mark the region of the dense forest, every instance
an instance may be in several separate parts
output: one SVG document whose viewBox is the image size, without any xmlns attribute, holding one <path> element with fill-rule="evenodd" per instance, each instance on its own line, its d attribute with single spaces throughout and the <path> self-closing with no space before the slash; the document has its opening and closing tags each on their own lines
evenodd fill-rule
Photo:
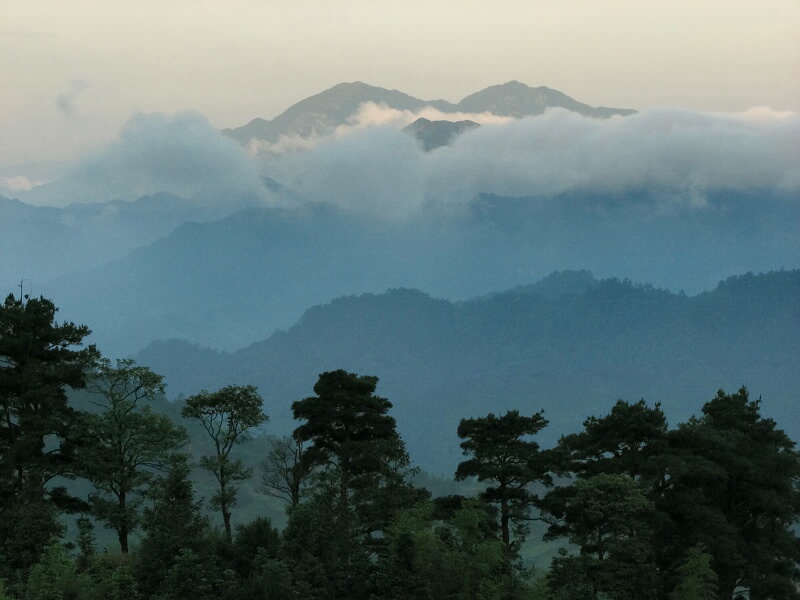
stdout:
<svg viewBox="0 0 800 600">
<path fill-rule="evenodd" d="M 550 445 L 540 443 L 549 423 L 545 411 L 512 410 L 462 418 L 456 430 L 463 456 L 453 475 L 475 494 L 441 494 L 425 488 L 392 415 L 392 402 L 378 394 L 378 377 L 339 370 L 326 371 L 307 384 L 314 392 L 290 405 L 295 425 L 292 436 L 264 438 L 270 427 L 259 390 L 245 381 L 191 394 L 163 409 L 164 377 L 130 359 L 111 361 L 83 343 L 89 328 L 56 320 L 56 306 L 48 299 L 9 295 L 0 313 L 0 599 L 25 599 L 366 599 L 711 600 L 800 598 L 800 544 L 795 529 L 800 511 L 800 457 L 792 440 L 744 389 L 719 393 L 698 407 L 698 414 L 670 428 L 660 403 L 618 401 Z M 280 530 L 266 515 L 238 524 L 232 519 L 243 484 L 260 477 L 262 492 L 283 500 L 287 516 Z M 537 531 L 564 548 L 545 564 L 530 564 L 523 549 Z M 242 449 L 256 438 L 270 440 L 257 470 L 243 460 Z M 214 485 L 207 503 L 194 490 L 192 470 L 204 470 Z M 103 550 L 96 541 L 106 529 L 114 542 Z"/>
</svg>

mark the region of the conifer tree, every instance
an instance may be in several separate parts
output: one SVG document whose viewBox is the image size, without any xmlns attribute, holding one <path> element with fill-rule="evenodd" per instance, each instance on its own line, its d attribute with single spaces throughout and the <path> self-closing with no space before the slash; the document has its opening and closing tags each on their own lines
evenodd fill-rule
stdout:
<svg viewBox="0 0 800 600">
<path fill-rule="evenodd" d="M 461 480 L 473 476 L 490 484 L 481 495 L 486 501 L 499 506 L 501 537 L 508 559 L 512 557 L 518 545 L 512 546 L 511 525 L 516 523 L 518 534 L 517 543 L 522 541 L 531 509 L 537 499 L 529 486 L 535 482 L 551 485 L 551 466 L 546 454 L 540 452 L 538 443 L 532 438 L 548 424 L 541 412 L 525 417 L 515 410 L 498 417 L 491 413 L 483 418 L 462 419 L 458 428 L 458 436 L 464 440 L 461 444 L 464 454 L 471 457 L 458 465 L 456 479 Z"/>
</svg>

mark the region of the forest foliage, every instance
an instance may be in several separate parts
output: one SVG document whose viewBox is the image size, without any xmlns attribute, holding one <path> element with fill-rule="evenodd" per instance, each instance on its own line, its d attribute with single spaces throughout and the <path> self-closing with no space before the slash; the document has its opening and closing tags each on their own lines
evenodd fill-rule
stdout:
<svg viewBox="0 0 800 600">
<path fill-rule="evenodd" d="M 376 395 L 378 377 L 337 370 L 320 374 L 311 395 L 291 405 L 296 424 L 292 437 L 274 439 L 257 475 L 241 460 L 241 444 L 265 430 L 269 405 L 250 384 L 197 393 L 166 410 L 155 410 L 163 389 L 162 377 L 128 359 L 113 363 L 82 344 L 89 328 L 58 321 L 52 300 L 11 296 L 0 310 L 0 597 L 18 600 L 93 599 L 364 599 L 705 600 L 800 598 L 800 542 L 795 534 L 800 508 L 800 455 L 787 435 L 744 387 L 730 394 L 721 390 L 692 417 L 671 428 L 660 405 L 622 400 L 546 449 L 538 441 L 548 422 L 543 413 L 506 412 L 462 419 L 457 431 L 464 455 L 454 477 L 473 483 L 474 494 L 435 494 L 425 488 L 395 424 L 390 400 Z M 264 515 L 232 525 L 240 482 L 259 477 L 263 492 L 284 499 L 287 515 L 281 531 Z M 563 547 L 548 564 L 530 564 L 523 551 L 536 523 L 543 526 L 544 537 Z M 211 472 L 218 486 L 208 506 L 197 494 L 191 474 L 198 467 Z M 98 526 L 116 533 L 116 547 L 97 550 Z M 69 400 L 77 389 L 88 395 L 89 402 L 78 408 Z M 223 513 L 223 530 L 212 526 L 210 508 Z"/>
</svg>

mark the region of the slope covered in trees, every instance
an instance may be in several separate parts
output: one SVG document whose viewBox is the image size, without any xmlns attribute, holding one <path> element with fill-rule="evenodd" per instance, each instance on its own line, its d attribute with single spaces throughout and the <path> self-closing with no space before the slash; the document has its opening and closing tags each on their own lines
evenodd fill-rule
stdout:
<svg viewBox="0 0 800 600">
<path fill-rule="evenodd" d="M 800 517 L 800 457 L 794 442 L 743 388 L 734 393 L 719 392 L 694 416 L 671 428 L 660 405 L 619 400 L 608 413 L 588 417 L 581 429 L 544 450 L 538 441 L 548 424 L 540 413 L 516 410 L 461 419 L 457 430 L 465 456 L 455 476 L 483 481 L 475 496 L 436 496 L 420 485 L 387 397 L 376 396 L 378 377 L 339 370 L 320 373 L 311 395 L 293 402 L 295 454 L 288 459 L 293 475 L 306 481 L 287 505 L 287 525 L 280 532 L 263 515 L 237 525 L 234 536 L 228 511 L 237 494 L 228 484 L 251 476 L 232 452 L 250 430 L 266 423 L 261 400 L 252 386 L 231 386 L 181 401 L 184 415 L 200 421 L 218 453 L 200 458 L 195 439 L 187 447 L 176 422 L 168 444 L 153 444 L 141 423 L 157 421 L 147 404 L 161 389 L 161 377 L 127 359 L 113 366 L 92 348 L 80 349 L 87 327 L 57 323 L 52 301 L 9 297 L 0 309 L 0 377 L 2 494 L 0 498 L 0 598 L 15 600 L 77 599 L 345 599 L 472 598 L 478 600 L 662 600 L 691 597 L 729 600 L 741 593 L 752 599 L 789 600 L 800 599 L 800 545 L 794 529 Z M 548 564 L 529 565 L 519 551 L 532 518 L 548 524 L 545 537 L 568 545 Z M 223 509 L 225 530 L 214 529 L 188 475 L 196 462 L 213 471 L 221 488 L 212 503 Z M 92 523 L 103 524 L 119 534 L 120 551 L 97 553 Z M 124 489 L 146 505 L 95 503 L 94 496 Z M 87 386 L 95 412 L 80 411 L 68 401 L 67 391 Z M 53 475 L 90 485 L 87 503 L 58 485 Z M 133 461 L 138 450 L 115 457 L 115 449 L 142 449 L 147 458 Z M 68 522 L 77 522 L 77 536 L 63 536 Z M 136 545 L 128 548 L 127 534 L 140 530 Z M 268 459 L 264 471 L 281 465 Z"/>
<path fill-rule="evenodd" d="M 274 407 L 270 415 L 276 432 L 288 433 L 292 426 L 290 404 L 320 372 L 338 368 L 380 375 L 382 388 L 393 400 L 398 427 L 417 463 L 437 474 L 451 473 L 460 458 L 455 430 L 461 418 L 517 408 L 534 412 L 542 409 L 551 426 L 542 433 L 546 441 L 555 442 L 554 434 L 575 431 L 585 417 L 614 398 L 660 401 L 671 423 L 689 417 L 695 409 L 691 399 L 711 395 L 717 388 L 736 389 L 746 381 L 754 394 L 765 397 L 764 413 L 779 420 L 793 437 L 800 435 L 796 406 L 800 377 L 800 271 L 783 271 L 729 278 L 712 291 L 691 297 L 624 281 L 595 279 L 585 272 L 561 272 L 533 285 L 460 303 L 437 300 L 415 290 L 395 290 L 382 294 L 345 297 L 309 310 L 295 326 L 231 355 L 209 351 L 176 341 L 154 343 L 136 358 L 166 376 L 172 395 L 187 394 L 237 381 L 253 382 Z"/>
</svg>

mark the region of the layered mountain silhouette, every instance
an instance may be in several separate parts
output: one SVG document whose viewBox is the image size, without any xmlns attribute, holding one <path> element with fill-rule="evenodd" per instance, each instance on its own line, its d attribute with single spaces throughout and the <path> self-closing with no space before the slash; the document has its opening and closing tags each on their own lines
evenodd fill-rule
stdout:
<svg viewBox="0 0 800 600">
<path fill-rule="evenodd" d="M 223 131 L 244 145 L 252 139 L 275 142 L 282 136 L 310 137 L 315 134 L 322 135 L 330 133 L 338 126 L 346 124 L 349 117 L 357 113 L 360 105 L 371 102 L 399 110 L 418 111 L 428 106 L 446 113 L 468 112 L 473 113 L 490 112 L 497 115 L 517 118 L 542 114 L 547 108 L 558 107 L 592 117 L 605 118 L 616 115 L 628 115 L 637 112 L 631 109 L 596 108 L 577 101 L 558 91 L 545 87 L 530 87 L 514 80 L 505 84 L 492 86 L 469 96 L 456 104 L 441 100 L 424 100 L 413 97 L 397 90 L 389 90 L 360 82 L 342 83 L 320 93 L 298 102 L 272 120 L 257 118 L 240 127 Z"/>
<path fill-rule="evenodd" d="M 411 289 L 344 297 L 308 310 L 294 326 L 232 354 L 221 353 L 177 340 L 152 343 L 136 359 L 165 375 L 172 396 L 234 383 L 258 385 L 274 432 L 288 433 L 293 427 L 290 403 L 308 395 L 320 372 L 339 368 L 380 377 L 378 392 L 392 400 L 399 427 L 413 458 L 432 472 L 451 475 L 460 457 L 456 430 L 459 420 L 517 408 L 529 414 L 542 409 L 552 425 L 541 434 L 543 443 L 554 443 L 558 435 L 579 429 L 585 417 L 606 414 L 618 398 L 662 403 L 672 425 L 691 417 L 720 387 L 732 392 L 745 383 L 755 397 L 763 397 L 763 413 L 774 418 L 795 440 L 800 434 L 796 396 L 800 385 L 800 270 L 728 278 L 711 291 L 692 297 L 616 279 L 598 280 L 586 271 L 556 273 L 534 284 L 463 302 L 448 302 Z"/>
<path fill-rule="evenodd" d="M 551 199 L 483 196 L 466 206 L 432 206 L 405 222 L 352 213 L 329 205 L 308 205 L 293 209 L 257 208 L 240 211 L 222 220 L 182 224 L 167 236 L 99 266 L 37 285 L 32 292 L 53 298 L 62 309 L 61 317 L 88 324 L 95 332 L 93 340 L 109 356 L 122 356 L 136 351 L 154 339 L 174 337 L 221 349 L 237 349 L 293 324 L 306 308 L 346 294 L 384 291 L 394 287 L 420 288 L 438 297 L 459 300 L 527 284 L 555 270 L 586 268 L 604 277 L 621 276 L 691 293 L 709 289 L 725 276 L 750 271 L 762 271 L 800 264 L 800 242 L 794 225 L 800 218 L 797 202 L 727 192 L 708 196 L 709 210 L 683 210 L 642 219 L 640 204 L 634 209 L 615 195 L 564 195 Z"/>
<path fill-rule="evenodd" d="M 0 196 L 0 257 L 0 283 L 9 289 L 25 278 L 37 288 L 29 290 L 36 295 L 40 294 L 42 282 L 73 272 L 83 271 L 123 257 L 133 250 L 150 244 L 170 234 L 180 225 L 187 222 L 202 222 L 221 219 L 240 209 L 245 200 L 238 204 L 227 197 L 225 203 L 210 199 L 183 199 L 165 192 L 133 201 L 112 201 L 101 203 L 74 203 L 66 207 L 37 206 Z"/>
</svg>

